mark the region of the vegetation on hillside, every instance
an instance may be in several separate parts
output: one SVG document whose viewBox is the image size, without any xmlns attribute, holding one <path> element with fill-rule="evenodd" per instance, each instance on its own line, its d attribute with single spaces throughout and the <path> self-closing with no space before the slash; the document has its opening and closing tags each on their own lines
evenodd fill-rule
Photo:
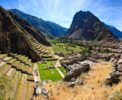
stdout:
<svg viewBox="0 0 122 100">
<path fill-rule="evenodd" d="M 79 46 L 75 44 L 70 40 L 58 39 L 53 39 L 49 40 L 52 44 L 54 52 L 55 53 L 64 53 L 64 54 L 76 52 L 83 52 L 81 51 L 85 48 L 80 46 Z"/>
</svg>

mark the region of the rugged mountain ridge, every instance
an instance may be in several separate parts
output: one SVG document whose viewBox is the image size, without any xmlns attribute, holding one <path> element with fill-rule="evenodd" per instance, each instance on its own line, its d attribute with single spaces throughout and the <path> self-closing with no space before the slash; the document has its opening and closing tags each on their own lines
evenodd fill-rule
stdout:
<svg viewBox="0 0 122 100">
<path fill-rule="evenodd" d="M 38 41 L 43 44 L 49 46 L 50 46 L 50 43 L 46 41 L 46 40 L 42 33 L 38 31 L 26 22 L 23 20 L 19 18 L 15 15 L 14 15 L 10 12 L 6 10 L 0 6 L 0 52 L 3 53 L 7 53 L 12 52 L 20 54 L 24 54 L 26 55 L 34 61 L 37 61 L 41 59 L 37 52 L 36 51 L 33 47 L 31 43 L 31 41 Z"/>
<path fill-rule="evenodd" d="M 117 40 L 117 38 L 112 32 L 108 30 L 100 20 L 94 15 L 90 12 L 89 11 L 83 12 L 84 11 L 80 11 L 78 12 L 74 15 L 74 17 L 72 23 L 68 31 L 68 37 L 72 39 L 74 39 L 83 40 L 81 39 L 89 40 L 102 41 L 100 40 L 105 41 L 112 41 Z"/>
<path fill-rule="evenodd" d="M 33 26 L 41 31 L 41 32 L 46 33 L 47 36 L 52 37 L 63 37 L 67 36 L 67 30 L 69 30 L 57 24 L 50 21 L 44 21 L 43 19 L 27 14 L 22 12 L 16 9 L 10 9 L 11 12 L 23 19 L 29 23 Z M 106 28 L 113 33 L 113 35 L 117 36 L 116 37 L 121 39 L 122 37 L 122 32 L 120 31 L 116 28 L 110 25 L 108 25 L 104 23 L 103 23 Z"/>
<path fill-rule="evenodd" d="M 113 26 L 105 24 L 104 24 L 106 28 L 107 28 L 116 36 L 120 39 L 122 39 L 122 32 Z"/>
<path fill-rule="evenodd" d="M 27 14 L 20 11 L 16 9 L 10 9 L 11 12 L 21 18 L 26 21 L 34 27 L 37 28 L 37 29 L 45 34 L 50 37 L 56 37 L 54 36 L 59 37 L 60 37 L 65 35 L 67 31 L 67 29 L 55 23 L 48 21 L 46 21 L 40 18 Z"/>
</svg>

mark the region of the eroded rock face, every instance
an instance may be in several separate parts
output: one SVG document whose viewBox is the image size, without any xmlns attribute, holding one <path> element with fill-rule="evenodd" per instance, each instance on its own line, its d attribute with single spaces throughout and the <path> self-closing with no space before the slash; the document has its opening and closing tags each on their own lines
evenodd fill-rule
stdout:
<svg viewBox="0 0 122 100">
<path fill-rule="evenodd" d="M 117 39 L 117 37 L 113 35 L 113 33 L 109 31 L 99 19 L 94 15 L 90 12 L 88 11 L 86 12 L 81 11 L 77 12 L 74 16 L 72 23 L 68 31 L 69 37 L 69 38 L 74 39 L 82 40 L 83 39 L 87 40 L 91 40 L 102 41 L 100 40 L 109 41 L 113 41 Z"/>
<path fill-rule="evenodd" d="M 50 45 L 45 39 L 43 35 L 39 35 L 38 31 L 36 30 L 32 27 L 26 22 L 18 18 L 8 11 L 7 11 L 1 7 L 0 8 L 0 52 L 3 53 L 13 52 L 15 53 L 22 54 L 26 55 L 34 61 L 37 61 L 41 59 L 40 57 L 33 47 L 31 43 L 31 41 L 32 41 L 36 40 L 45 45 Z"/>
</svg>

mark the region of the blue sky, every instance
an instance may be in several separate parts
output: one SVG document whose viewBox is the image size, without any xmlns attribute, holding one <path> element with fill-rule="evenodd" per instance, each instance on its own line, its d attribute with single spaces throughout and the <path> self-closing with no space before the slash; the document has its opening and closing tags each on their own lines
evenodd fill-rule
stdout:
<svg viewBox="0 0 122 100">
<path fill-rule="evenodd" d="M 85 11 L 90 11 L 94 14 L 99 17 L 99 19 L 108 24 L 111 25 L 115 26 L 117 28 L 122 31 L 122 0 L 0 0 L 0 5 L 1 5 L 7 9 L 11 9 L 15 8 L 20 10 L 24 12 L 41 18 L 45 20 L 49 20 L 68 28 L 70 25 L 72 21 L 74 14 L 80 10 Z"/>
</svg>

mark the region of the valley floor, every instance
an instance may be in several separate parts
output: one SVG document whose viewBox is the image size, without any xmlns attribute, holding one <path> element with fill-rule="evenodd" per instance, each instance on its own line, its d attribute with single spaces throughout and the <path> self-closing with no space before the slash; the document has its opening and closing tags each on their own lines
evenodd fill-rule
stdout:
<svg viewBox="0 0 122 100">
<path fill-rule="evenodd" d="M 65 82 L 54 82 L 50 81 L 46 84 L 46 88 L 49 92 L 50 93 L 49 100 L 121 100 L 122 98 L 121 99 L 122 95 L 121 97 L 117 96 L 117 99 L 110 99 L 113 98 L 114 94 L 119 93 L 116 95 L 119 95 L 120 92 L 122 92 L 122 82 L 121 82 L 118 84 L 111 87 L 105 85 L 105 81 L 106 79 L 112 71 L 112 64 L 109 62 L 101 62 L 99 63 L 98 63 L 92 66 L 91 71 L 90 70 L 87 74 L 83 74 L 79 77 L 84 80 L 84 84 L 79 86 L 76 86 L 72 88 L 69 88 Z"/>
</svg>

